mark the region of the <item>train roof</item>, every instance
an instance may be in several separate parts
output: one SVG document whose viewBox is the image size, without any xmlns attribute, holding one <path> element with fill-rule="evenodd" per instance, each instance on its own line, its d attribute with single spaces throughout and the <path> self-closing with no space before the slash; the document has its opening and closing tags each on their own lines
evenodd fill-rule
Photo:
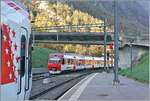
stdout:
<svg viewBox="0 0 150 101">
<path fill-rule="evenodd" d="M 15 1 L 14 3 L 14 1 L 6 0 L 2 0 L 1 3 L 1 11 L 2 23 L 6 22 L 8 20 L 12 21 L 12 22 L 20 25 L 21 24 L 25 24 L 27 23 L 23 21 L 27 19 L 30 20 L 28 19 L 29 15 L 26 9 L 22 7 L 24 6 L 18 3 L 20 2 Z"/>
<path fill-rule="evenodd" d="M 94 60 L 104 60 L 104 57 L 94 57 Z"/>
<path fill-rule="evenodd" d="M 87 60 L 104 60 L 104 57 L 100 57 L 86 56 L 74 53 L 51 53 L 50 56 L 61 56 L 65 58 L 66 59 L 79 59 L 84 60 L 82 59 Z"/>
<path fill-rule="evenodd" d="M 13 0 L 14 4 L 15 3 L 23 9 L 27 11 L 27 7 L 26 9 L 25 5 L 23 5 L 22 0 Z M 31 2 L 31 1 L 30 0 L 30 2 Z"/>
<path fill-rule="evenodd" d="M 75 55 L 64 55 L 64 58 L 69 59 L 75 59 Z"/>
</svg>

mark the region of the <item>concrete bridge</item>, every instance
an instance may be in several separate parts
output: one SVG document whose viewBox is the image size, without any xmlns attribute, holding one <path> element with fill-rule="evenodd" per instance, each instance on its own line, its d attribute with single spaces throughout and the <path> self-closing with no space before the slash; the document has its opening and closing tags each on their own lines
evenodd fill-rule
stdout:
<svg viewBox="0 0 150 101">
<path fill-rule="evenodd" d="M 31 34 L 33 34 L 33 39 L 35 43 L 44 43 L 61 44 L 86 44 L 99 45 L 103 45 L 104 43 L 104 33 L 102 32 L 35 32 L 35 31 Z M 124 47 L 126 45 L 131 45 L 130 40 L 134 40 L 135 41 L 131 44 L 134 46 L 144 47 L 148 47 L 150 46 L 149 43 L 149 37 L 147 36 L 137 36 L 130 35 L 126 36 L 123 36 L 120 41 L 120 38 L 119 41 L 119 45 L 120 47 Z M 107 44 L 109 44 L 113 43 L 114 37 L 113 39 L 114 35 L 113 32 L 106 32 L 107 36 L 106 41 L 107 39 Z"/>
<path fill-rule="evenodd" d="M 102 32 L 57 32 L 59 33 L 55 32 L 33 32 L 33 39 L 35 43 L 45 43 L 60 44 L 84 44 L 99 45 L 103 45 L 104 43 L 104 33 Z M 112 38 L 113 33 L 109 33 L 111 32 L 107 33 L 107 43 L 105 44 L 109 44 L 113 43 Z"/>
<path fill-rule="evenodd" d="M 104 41 L 63 41 L 57 40 L 59 41 L 47 40 L 35 40 L 35 43 L 45 43 L 58 44 L 79 44 L 92 45 L 104 45 Z M 109 42 L 105 43 L 108 45 L 113 43 L 113 41 Z"/>
</svg>

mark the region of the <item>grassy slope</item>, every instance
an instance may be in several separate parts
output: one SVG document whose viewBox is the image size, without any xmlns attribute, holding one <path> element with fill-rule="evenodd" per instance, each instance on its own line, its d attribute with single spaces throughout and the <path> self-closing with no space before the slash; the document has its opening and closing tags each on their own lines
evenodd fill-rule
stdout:
<svg viewBox="0 0 150 101">
<path fill-rule="evenodd" d="M 33 51 L 32 52 L 32 66 L 33 68 L 37 68 L 42 67 L 47 68 L 48 57 L 49 53 L 53 52 L 54 51 L 46 48 L 43 48 L 35 47 Z"/>
<path fill-rule="evenodd" d="M 124 75 L 130 78 L 132 78 L 139 81 L 149 83 L 149 54 L 147 53 L 143 55 L 138 64 L 134 65 L 133 68 L 132 73 L 130 69 L 131 68 L 124 69 L 120 71 L 120 74 Z"/>
</svg>

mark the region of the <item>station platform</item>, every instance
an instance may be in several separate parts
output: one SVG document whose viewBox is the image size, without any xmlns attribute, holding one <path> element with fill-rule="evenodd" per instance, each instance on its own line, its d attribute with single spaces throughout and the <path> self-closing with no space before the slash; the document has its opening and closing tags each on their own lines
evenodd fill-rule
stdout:
<svg viewBox="0 0 150 101">
<path fill-rule="evenodd" d="M 45 67 L 41 68 L 32 68 L 32 72 L 33 74 L 38 73 L 44 73 L 48 72 L 47 68 L 43 68 Z"/>
<path fill-rule="evenodd" d="M 81 81 L 69 90 L 62 96 L 57 100 L 60 101 L 66 101 L 64 100 L 71 101 L 75 101 L 80 100 L 91 101 L 108 100 L 148 100 L 149 98 L 149 86 L 148 84 L 144 84 L 127 78 L 122 76 L 119 76 L 120 84 L 118 85 L 113 85 L 113 73 L 110 73 L 108 74 L 104 72 L 105 73 L 95 73 L 88 76 Z"/>
</svg>

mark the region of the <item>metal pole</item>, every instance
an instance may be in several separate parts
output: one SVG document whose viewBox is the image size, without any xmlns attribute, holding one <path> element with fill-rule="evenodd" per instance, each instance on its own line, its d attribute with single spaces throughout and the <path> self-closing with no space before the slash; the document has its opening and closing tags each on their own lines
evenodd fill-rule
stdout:
<svg viewBox="0 0 150 101">
<path fill-rule="evenodd" d="M 106 36 L 107 38 L 106 31 L 106 19 L 104 19 L 104 70 L 106 70 Z"/>
<path fill-rule="evenodd" d="M 131 44 L 131 73 L 132 71 L 132 42 Z"/>
<path fill-rule="evenodd" d="M 35 40 L 35 35 L 33 30 L 32 29 L 33 41 L 33 46 L 34 48 Z"/>
<path fill-rule="evenodd" d="M 59 40 L 58 37 L 58 31 L 57 34 L 57 42 Z"/>
<path fill-rule="evenodd" d="M 118 12 L 117 8 L 118 4 L 117 0 L 114 0 L 114 57 L 115 55 L 114 60 L 114 78 L 113 83 L 115 84 L 119 84 L 118 71 L 118 62 L 119 58 L 118 47 L 118 28 L 119 30 L 118 23 L 118 19 L 119 21 L 118 16 Z"/>
<path fill-rule="evenodd" d="M 130 66 L 131 68 L 131 73 L 132 71 L 132 65 L 133 67 L 132 60 L 132 44 L 134 40 L 130 40 L 130 58 L 131 62 Z"/>
</svg>

